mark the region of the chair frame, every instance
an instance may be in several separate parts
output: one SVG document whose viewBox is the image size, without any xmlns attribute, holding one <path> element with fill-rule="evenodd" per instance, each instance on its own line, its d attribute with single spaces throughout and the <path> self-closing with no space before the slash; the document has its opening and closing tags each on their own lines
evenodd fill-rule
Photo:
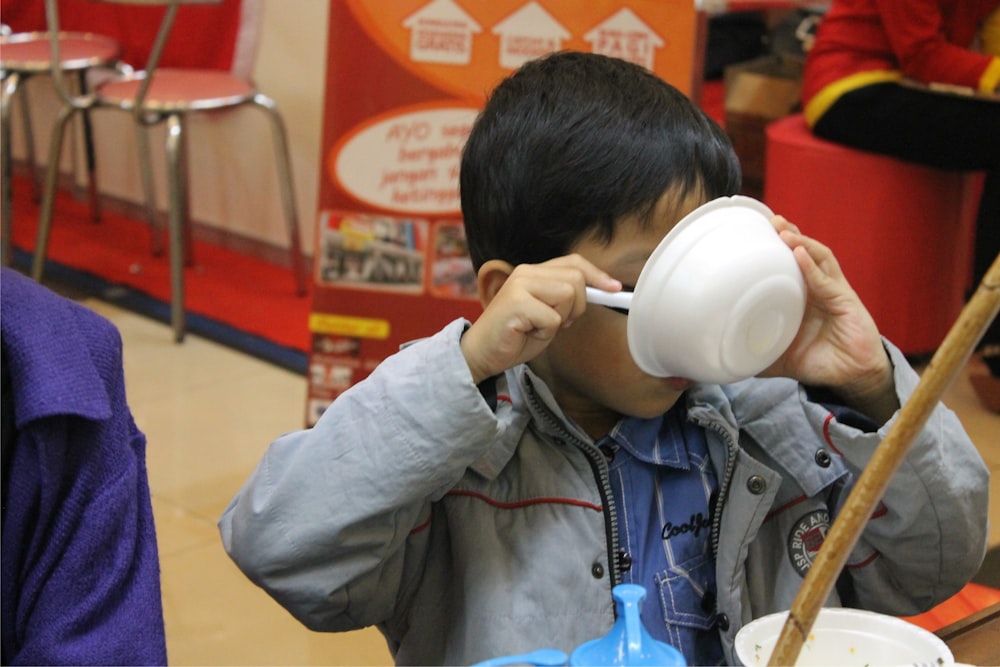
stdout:
<svg viewBox="0 0 1000 667">
<path fill-rule="evenodd" d="M 52 72 L 58 92 L 66 103 L 57 120 L 50 151 L 31 277 L 38 281 L 42 278 L 51 226 L 59 156 L 66 123 L 75 112 L 104 107 L 130 111 L 134 119 L 147 217 L 152 227 L 154 253 L 162 248 L 156 216 L 154 184 L 151 167 L 151 154 L 146 128 L 165 122 L 168 199 L 167 219 L 171 281 L 171 324 L 175 341 L 182 342 L 186 331 L 184 303 L 184 265 L 190 257 L 191 237 L 188 210 L 188 179 L 186 157 L 185 114 L 207 108 L 202 106 L 160 105 L 146 99 L 156 75 L 156 69 L 172 28 L 177 12 L 182 4 L 217 4 L 222 0 L 101 0 L 122 4 L 165 5 L 166 9 L 144 70 L 125 76 L 140 81 L 135 99 L 123 104 L 102 99 L 100 85 L 92 94 L 73 97 L 68 91 L 59 68 L 59 44 L 52 38 Z M 270 121 L 285 220 L 290 240 L 292 267 L 297 295 L 306 295 L 306 280 L 285 124 L 273 100 L 253 87 L 253 94 L 246 99 L 226 100 L 212 108 L 230 108 L 250 103 L 266 112 Z M 50 33 L 58 32 L 59 21 L 57 0 L 44 0 Z"/>
<path fill-rule="evenodd" d="M 15 96 L 19 102 L 34 200 L 42 200 L 42 190 L 39 182 L 34 137 L 27 97 L 27 90 L 22 88 L 22 84 L 37 74 L 51 75 L 51 66 L 40 62 L 9 61 L 0 64 L 2 83 L 0 94 L 0 167 L 2 171 L 2 244 L 0 248 L 0 265 L 9 266 L 12 261 L 12 171 L 13 162 L 11 145 L 12 129 L 11 109 Z M 5 32 L 2 36 L 3 43 L 8 46 L 30 41 L 49 42 L 51 38 L 90 42 L 114 54 L 109 59 L 100 56 L 96 47 L 94 53 L 68 62 L 60 62 L 60 70 L 71 70 L 78 75 L 77 87 L 81 95 L 87 95 L 87 73 L 92 69 L 106 69 L 124 76 L 132 72 L 132 68 L 121 60 L 120 47 L 114 39 L 100 34 L 76 32 L 58 32 L 53 36 L 44 30 L 18 33 Z M 102 214 L 96 179 L 96 161 L 89 113 L 82 113 L 82 127 L 87 175 L 87 188 L 92 220 L 98 222 Z"/>
</svg>

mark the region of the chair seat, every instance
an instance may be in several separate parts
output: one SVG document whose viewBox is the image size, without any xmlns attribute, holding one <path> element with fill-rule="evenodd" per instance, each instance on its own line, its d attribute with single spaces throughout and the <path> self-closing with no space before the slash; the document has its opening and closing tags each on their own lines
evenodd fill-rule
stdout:
<svg viewBox="0 0 1000 667">
<path fill-rule="evenodd" d="M 60 36 L 60 55 L 62 69 L 74 71 L 112 64 L 119 58 L 120 48 L 116 41 L 106 37 L 90 33 L 78 33 L 62 32 Z M 0 61 L 5 69 L 21 72 L 37 73 L 50 71 L 51 57 L 48 33 L 42 32 L 16 34 L 0 39 Z"/>
<path fill-rule="evenodd" d="M 164 112 L 206 110 L 227 107 L 242 104 L 253 98 L 257 90 L 249 83 L 225 71 L 163 68 L 156 71 L 144 102 L 144 107 L 151 110 Z M 97 94 L 103 103 L 110 103 L 125 109 L 131 109 L 144 75 L 139 73 L 132 77 L 108 82 L 98 87 Z"/>
<path fill-rule="evenodd" d="M 981 188 L 981 174 L 943 171 L 829 142 L 814 136 L 799 113 L 773 122 L 766 127 L 764 202 L 834 251 L 843 272 L 878 324 L 880 331 L 908 355 L 923 356 L 937 349 L 962 309 L 966 290 L 970 287 L 975 210 Z"/>
</svg>

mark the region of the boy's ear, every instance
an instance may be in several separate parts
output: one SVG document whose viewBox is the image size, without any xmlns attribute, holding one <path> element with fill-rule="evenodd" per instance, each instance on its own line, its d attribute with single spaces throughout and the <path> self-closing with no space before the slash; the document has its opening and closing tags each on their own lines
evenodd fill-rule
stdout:
<svg viewBox="0 0 1000 667">
<path fill-rule="evenodd" d="M 477 275 L 478 293 L 482 306 L 486 308 L 515 268 L 507 262 L 500 260 L 489 260 L 480 267 Z"/>
</svg>

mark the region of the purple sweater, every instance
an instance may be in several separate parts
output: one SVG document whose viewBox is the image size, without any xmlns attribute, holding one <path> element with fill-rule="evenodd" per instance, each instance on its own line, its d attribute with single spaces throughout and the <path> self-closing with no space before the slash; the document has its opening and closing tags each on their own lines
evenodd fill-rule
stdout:
<svg viewBox="0 0 1000 667">
<path fill-rule="evenodd" d="M 145 436 L 137 429 L 126 402 L 120 336 L 113 325 L 87 308 L 47 290 L 8 268 L 0 274 L 0 327 L 2 334 L 3 420 L 2 592 L 2 664 L 167 664 L 157 548 L 145 463 Z"/>
</svg>

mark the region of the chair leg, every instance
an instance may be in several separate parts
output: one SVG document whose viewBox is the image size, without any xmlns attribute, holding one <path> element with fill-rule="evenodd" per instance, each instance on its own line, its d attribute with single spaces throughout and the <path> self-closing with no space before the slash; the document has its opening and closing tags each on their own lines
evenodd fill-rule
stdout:
<svg viewBox="0 0 1000 667">
<path fill-rule="evenodd" d="M 0 196 L 2 202 L 0 238 L 0 265 L 10 266 L 12 262 L 12 240 L 11 235 L 13 230 L 12 215 L 12 153 L 10 143 L 11 138 L 10 115 L 11 100 L 17 91 L 19 80 L 18 74 L 11 74 L 3 80 L 0 92 L 0 179 L 2 179 L 2 192 Z"/>
<path fill-rule="evenodd" d="M 52 220 L 62 146 L 66 126 L 77 109 L 69 105 L 65 105 L 60 108 L 52 134 L 43 195 L 41 204 L 35 249 L 31 274 L 33 279 L 38 282 L 42 280 Z"/>
<path fill-rule="evenodd" d="M 189 141 L 188 126 L 185 114 L 180 114 L 176 116 L 181 128 L 179 139 L 179 155 L 178 159 L 179 169 L 179 181 L 181 189 L 181 212 L 183 252 L 184 267 L 193 267 L 195 263 L 193 237 L 190 209 L 190 198 L 188 193 L 190 180 L 189 173 Z"/>
<path fill-rule="evenodd" d="M 155 257 L 161 256 L 164 250 L 162 236 L 162 229 L 157 216 L 155 188 L 152 170 L 148 127 L 141 123 L 135 122 L 134 126 L 142 187 L 144 195 L 147 223 L 150 228 L 152 251 Z"/>
<path fill-rule="evenodd" d="M 171 284 L 171 323 L 176 343 L 182 342 L 186 331 L 184 304 L 184 266 L 183 217 L 185 193 L 182 178 L 183 171 L 182 162 L 183 136 L 181 119 L 175 115 L 167 117 L 167 135 L 166 144 L 168 192 L 168 230 L 170 246 Z"/>
<path fill-rule="evenodd" d="M 88 196 L 91 208 L 91 218 L 94 223 L 101 221 L 102 213 L 96 178 L 96 161 L 90 112 L 87 108 L 82 113 L 82 123 L 88 184 Z M 87 95 L 86 70 L 80 70 L 79 75 L 79 88 L 82 95 Z"/>
<path fill-rule="evenodd" d="M 32 191 L 32 200 L 37 203 L 41 198 L 41 189 L 38 176 L 38 166 L 35 149 L 35 144 L 31 120 L 30 107 L 27 96 L 28 91 L 26 87 L 20 91 L 18 98 L 25 142 L 26 157 L 30 172 L 30 180 Z"/>
<path fill-rule="evenodd" d="M 258 93 L 254 98 L 254 103 L 266 111 L 271 121 L 276 161 L 287 229 L 289 236 L 293 276 L 295 281 L 296 293 L 301 296 L 307 293 L 307 278 L 304 265 L 298 220 L 298 215 L 294 191 L 286 128 L 282 118 L 273 100 L 266 95 Z"/>
</svg>

